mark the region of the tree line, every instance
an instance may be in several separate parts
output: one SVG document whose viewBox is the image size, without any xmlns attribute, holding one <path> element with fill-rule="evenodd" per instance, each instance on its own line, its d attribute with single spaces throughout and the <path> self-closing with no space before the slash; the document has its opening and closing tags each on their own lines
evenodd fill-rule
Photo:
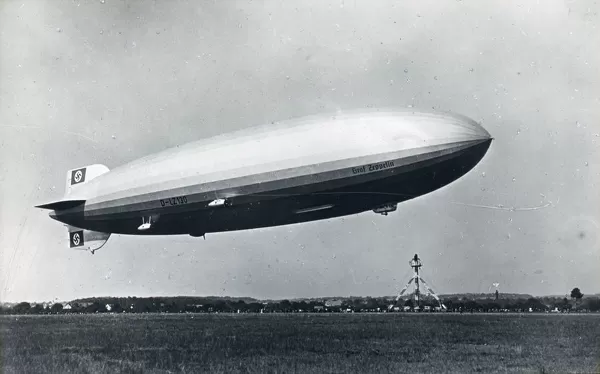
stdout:
<svg viewBox="0 0 600 374">
<path fill-rule="evenodd" d="M 124 313 L 271 313 L 340 312 L 382 312 L 413 311 L 415 306 L 413 299 L 401 300 L 396 302 L 394 298 L 384 297 L 359 297 L 339 299 L 335 301 L 313 300 L 287 300 L 263 302 L 254 299 L 175 297 L 153 297 L 145 298 L 130 297 L 126 298 L 92 298 L 75 300 L 67 303 L 35 304 L 24 302 L 8 307 L 0 308 L 0 314 L 39 314 Z M 431 311 L 470 312 L 548 312 L 552 311 L 569 312 L 573 311 L 584 312 L 600 312 L 600 297 L 589 297 L 584 299 L 579 289 L 574 289 L 570 298 L 547 297 L 512 298 L 508 299 L 490 297 L 477 299 L 468 299 L 464 297 L 453 297 L 442 300 L 446 309 L 440 309 L 440 304 L 433 298 L 423 298 L 419 306 Z"/>
</svg>

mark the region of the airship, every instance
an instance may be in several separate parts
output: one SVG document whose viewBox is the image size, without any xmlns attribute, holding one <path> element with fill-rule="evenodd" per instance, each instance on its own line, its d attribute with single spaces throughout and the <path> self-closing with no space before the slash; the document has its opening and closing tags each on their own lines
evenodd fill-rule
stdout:
<svg viewBox="0 0 600 374">
<path fill-rule="evenodd" d="M 135 235 L 187 235 L 206 238 L 207 233 L 227 232 L 293 224 L 372 212 L 385 215 L 396 210 L 399 203 L 425 195 L 454 182 L 475 167 L 488 151 L 492 141 L 490 134 L 474 120 L 456 113 L 436 111 L 417 111 L 410 108 L 385 110 L 379 109 L 359 110 L 333 114 L 308 116 L 260 126 L 255 126 L 170 148 L 112 169 L 102 164 L 76 167 L 66 172 L 66 190 L 62 199 L 36 207 L 51 210 L 49 216 L 65 225 L 69 233 L 69 247 L 94 252 L 103 246 L 112 234 Z"/>
</svg>

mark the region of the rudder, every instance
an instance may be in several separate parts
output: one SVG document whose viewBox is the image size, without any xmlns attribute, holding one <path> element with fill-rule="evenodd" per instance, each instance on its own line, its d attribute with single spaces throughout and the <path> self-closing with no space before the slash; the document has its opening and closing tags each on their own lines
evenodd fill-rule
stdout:
<svg viewBox="0 0 600 374">
<path fill-rule="evenodd" d="M 110 171 L 110 170 L 107 166 L 100 164 L 92 164 L 94 165 L 85 166 L 69 170 L 66 174 L 66 179 L 65 196 L 69 195 L 71 192 L 79 186 L 87 183 L 93 179 L 97 177 Z"/>
<path fill-rule="evenodd" d="M 92 254 L 97 250 L 101 248 L 108 240 L 111 234 L 109 233 L 100 232 L 84 229 L 69 225 L 66 225 L 69 233 L 69 247 L 80 250 L 88 250 L 92 252 Z"/>
</svg>

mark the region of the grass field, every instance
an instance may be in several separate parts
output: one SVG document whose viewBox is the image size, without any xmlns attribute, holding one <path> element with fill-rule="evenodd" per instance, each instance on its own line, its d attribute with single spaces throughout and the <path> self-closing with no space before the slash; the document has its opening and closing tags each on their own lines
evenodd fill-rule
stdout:
<svg viewBox="0 0 600 374">
<path fill-rule="evenodd" d="M 0 316 L 0 372 L 11 373 L 73 372 L 78 373 L 116 372 L 279 372 L 360 373 L 405 372 L 520 372 L 599 373 L 600 353 L 600 315 L 476 315 L 433 314 L 429 315 L 395 314 L 209 315 L 131 315 Z"/>
</svg>

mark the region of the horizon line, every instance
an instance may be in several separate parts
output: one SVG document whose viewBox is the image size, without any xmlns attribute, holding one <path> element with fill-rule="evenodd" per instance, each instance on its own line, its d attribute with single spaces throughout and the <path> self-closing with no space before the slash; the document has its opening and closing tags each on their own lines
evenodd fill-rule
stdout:
<svg viewBox="0 0 600 374">
<path fill-rule="evenodd" d="M 142 299 L 151 298 L 212 298 L 251 299 L 258 301 L 280 301 L 287 300 L 289 301 L 307 299 L 336 299 L 359 298 L 394 298 L 398 295 L 382 295 L 376 296 L 368 295 L 328 296 L 287 297 L 279 298 L 260 298 L 249 296 L 229 296 L 207 295 L 170 295 L 144 296 L 130 295 L 128 296 L 89 296 L 79 297 L 68 300 L 44 300 L 40 301 L 34 300 L 22 300 L 16 301 L 0 300 L 0 304 L 16 304 L 25 302 L 38 304 L 41 303 L 59 303 L 72 302 L 77 300 L 86 299 L 119 298 L 138 298 Z M 537 295 L 529 293 L 507 292 L 499 292 L 498 295 L 524 295 L 531 296 L 535 298 L 552 297 L 565 297 L 570 298 L 569 293 L 561 294 L 551 294 Z M 457 295 L 494 295 L 496 292 L 457 292 L 455 293 L 449 293 L 437 294 L 438 297 Z M 593 293 L 584 293 L 583 296 L 600 296 L 600 291 Z"/>
</svg>

